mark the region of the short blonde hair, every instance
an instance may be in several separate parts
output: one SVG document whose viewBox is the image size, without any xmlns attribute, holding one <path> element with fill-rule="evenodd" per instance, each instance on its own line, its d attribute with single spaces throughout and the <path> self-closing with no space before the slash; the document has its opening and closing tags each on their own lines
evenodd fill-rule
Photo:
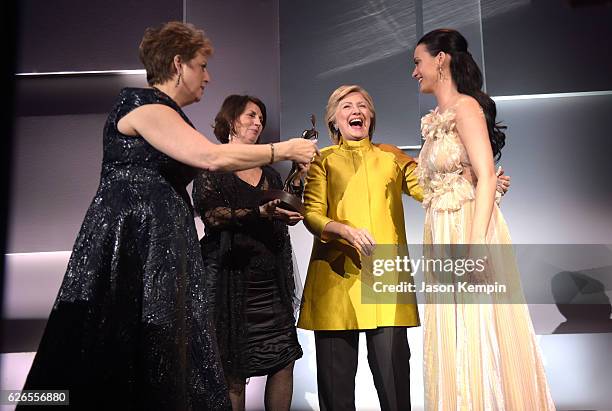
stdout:
<svg viewBox="0 0 612 411">
<path fill-rule="evenodd" d="M 341 100 L 343 100 L 349 93 L 357 92 L 361 94 L 364 98 L 371 114 L 370 126 L 368 132 L 371 141 L 375 129 L 376 117 L 373 100 L 370 94 L 362 87 L 358 85 L 342 85 L 332 92 L 328 100 L 325 118 L 331 140 L 335 144 L 339 144 L 340 132 L 338 128 L 334 126 L 336 112 Z"/>
</svg>

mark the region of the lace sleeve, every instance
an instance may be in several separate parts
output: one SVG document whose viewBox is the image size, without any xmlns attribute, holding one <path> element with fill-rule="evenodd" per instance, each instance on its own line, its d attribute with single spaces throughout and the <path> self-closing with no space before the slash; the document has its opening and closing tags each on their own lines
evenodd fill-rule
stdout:
<svg viewBox="0 0 612 411">
<path fill-rule="evenodd" d="M 202 220 L 205 226 L 211 228 L 236 227 L 242 226 L 256 220 L 260 217 L 259 211 L 259 207 L 248 207 L 240 208 L 225 194 L 221 187 L 228 185 L 227 178 L 222 178 L 222 174 L 216 174 L 204 171 L 198 175 L 194 181 L 192 194 L 195 208 Z"/>
</svg>

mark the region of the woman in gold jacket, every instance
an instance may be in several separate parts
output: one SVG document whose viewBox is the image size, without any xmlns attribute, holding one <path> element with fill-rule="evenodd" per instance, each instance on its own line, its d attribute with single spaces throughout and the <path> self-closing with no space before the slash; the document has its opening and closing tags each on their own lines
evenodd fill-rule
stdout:
<svg viewBox="0 0 612 411">
<path fill-rule="evenodd" d="M 359 331 L 365 331 L 368 349 L 368 359 L 382 410 L 410 410 L 409 363 L 410 353 L 405 328 L 420 325 L 414 294 L 408 294 L 406 301 L 389 300 L 390 294 L 385 294 L 385 300 L 362 301 L 362 287 L 372 287 L 364 269 L 371 265 L 371 255 L 376 243 L 399 249 L 406 245 L 402 199 L 403 192 L 422 202 L 422 189 L 417 183 L 415 160 L 401 152 L 397 147 L 371 143 L 376 117 L 371 96 L 362 87 L 344 85 L 335 90 L 328 101 L 326 118 L 331 137 L 336 145 L 323 149 L 311 165 L 306 182 L 304 197 L 306 226 L 315 236 L 304 292 L 298 327 L 315 331 L 319 401 L 321 410 L 354 410 L 355 375 L 357 367 Z"/>
</svg>

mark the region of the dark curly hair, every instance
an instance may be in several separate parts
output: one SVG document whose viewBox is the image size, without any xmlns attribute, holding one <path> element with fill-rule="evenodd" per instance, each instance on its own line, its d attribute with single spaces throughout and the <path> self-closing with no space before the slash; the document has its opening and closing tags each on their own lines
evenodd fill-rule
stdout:
<svg viewBox="0 0 612 411">
<path fill-rule="evenodd" d="M 221 143 L 228 143 L 229 139 L 229 135 L 235 132 L 234 128 L 234 124 L 236 121 L 244 111 L 248 103 L 251 102 L 258 106 L 262 114 L 262 133 L 266 123 L 266 108 L 263 102 L 256 97 L 248 95 L 229 95 L 224 101 L 220 109 L 215 118 L 214 123 L 212 126 L 216 137 Z"/>
<path fill-rule="evenodd" d="M 159 84 L 171 79 L 176 73 L 173 64 L 174 55 L 178 55 L 186 62 L 194 58 L 197 52 L 201 52 L 207 57 L 213 53 L 212 43 L 205 33 L 191 24 L 177 21 L 170 21 L 158 27 L 146 29 L 139 47 L 139 58 L 145 67 L 147 75 L 147 81 L 149 85 Z"/>
<path fill-rule="evenodd" d="M 504 131 L 507 127 L 496 122 L 497 111 L 495 102 L 485 93 L 481 90 L 483 85 L 483 78 L 482 73 L 468 49 L 468 42 L 458 31 L 451 29 L 438 29 L 425 34 L 416 44 L 424 44 L 430 56 L 436 56 L 439 52 L 443 52 L 451 56 L 450 68 L 451 74 L 459 92 L 470 96 L 476 99 L 483 110 L 486 120 L 488 132 L 495 161 L 499 160 L 501 156 L 501 150 L 504 146 L 506 137 Z"/>
</svg>

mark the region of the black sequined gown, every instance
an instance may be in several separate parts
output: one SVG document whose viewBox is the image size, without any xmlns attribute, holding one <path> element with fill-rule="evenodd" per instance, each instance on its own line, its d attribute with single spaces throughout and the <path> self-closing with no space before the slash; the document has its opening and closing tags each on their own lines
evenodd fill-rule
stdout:
<svg viewBox="0 0 612 411">
<path fill-rule="evenodd" d="M 118 102 L 108 117 L 103 134 L 103 160 L 100 185 L 79 232 L 66 273 L 24 389 L 69 389 L 71 409 L 214 410 L 227 409 L 229 399 L 215 340 L 206 287 L 201 252 L 186 186 L 197 173 L 196 169 L 178 162 L 155 149 L 142 138 L 122 135 L 117 128 L 118 121 L 132 110 L 146 104 L 163 104 L 177 111 L 187 123 L 191 123 L 176 103 L 159 90 L 127 88 L 121 91 Z"/>
<path fill-rule="evenodd" d="M 203 172 L 194 180 L 193 191 L 194 204 L 205 225 L 205 235 L 201 241 L 205 264 L 209 280 L 208 287 L 215 290 L 215 315 L 217 337 L 225 373 L 230 379 L 239 381 L 251 376 L 268 375 L 281 369 L 302 356 L 302 351 L 297 339 L 293 306 L 295 302 L 295 286 L 291 245 L 287 226 L 281 221 L 259 217 L 259 204 L 263 190 L 269 188 L 282 189 L 281 177 L 272 167 L 263 167 L 262 176 L 257 186 L 252 186 L 231 173 L 217 173 Z"/>
</svg>

